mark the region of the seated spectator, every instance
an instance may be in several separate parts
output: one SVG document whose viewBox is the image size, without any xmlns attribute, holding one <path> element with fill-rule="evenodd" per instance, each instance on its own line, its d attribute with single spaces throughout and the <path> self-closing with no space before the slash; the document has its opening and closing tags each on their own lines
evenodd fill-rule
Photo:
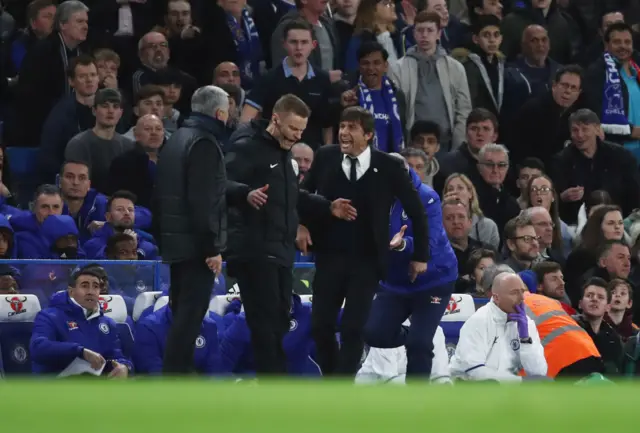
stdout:
<svg viewBox="0 0 640 433">
<path fill-rule="evenodd" d="M 478 154 L 483 146 L 490 143 L 495 143 L 498 137 L 498 121 L 495 115 L 486 109 L 479 108 L 471 111 L 467 119 L 466 126 L 466 138 L 464 143 L 460 147 L 453 151 L 449 152 L 442 152 L 437 157 L 440 164 L 440 172 L 441 176 L 437 176 L 434 180 L 434 187 L 438 192 L 444 189 L 444 181 L 449 176 L 455 173 L 463 174 L 468 177 L 472 177 L 478 175 Z"/>
<path fill-rule="evenodd" d="M 136 335 L 133 358 L 137 373 L 152 375 L 162 375 L 164 353 L 167 336 L 173 320 L 170 304 L 163 307 L 142 319 L 136 325 Z M 194 363 L 195 371 L 201 374 L 211 375 L 221 373 L 220 348 L 218 340 L 218 329 L 216 323 L 212 318 L 205 316 L 201 326 L 200 333 L 195 341 Z"/>
<path fill-rule="evenodd" d="M 79 246 L 79 233 L 74 220 L 70 216 L 64 215 L 49 215 L 42 223 L 36 236 L 30 232 L 23 231 L 16 234 L 16 243 L 18 246 L 17 257 L 21 259 L 85 259 L 84 251 Z"/>
<path fill-rule="evenodd" d="M 0 259 L 4 260 L 8 259 L 12 259 L 16 258 L 17 252 L 17 244 L 14 238 L 14 231 L 8 219 L 4 216 L 0 214 Z"/>
<path fill-rule="evenodd" d="M 470 293 L 472 296 L 480 298 L 491 298 L 491 292 L 486 292 L 482 286 L 481 282 L 485 269 L 496 265 L 496 254 L 493 250 L 480 248 L 471 252 L 465 267 L 465 273 L 459 275 L 456 285 L 456 293 Z"/>
<path fill-rule="evenodd" d="M 426 172 L 428 168 L 426 168 L 430 161 L 428 156 L 421 150 L 416 148 L 408 148 L 403 150 L 400 154 L 405 160 L 409 166 L 419 177 L 422 183 L 431 186 L 430 182 L 427 182 L 433 179 L 431 178 L 427 178 Z M 431 161 L 435 161 L 435 159 L 431 159 Z"/>
<path fill-rule="evenodd" d="M 560 200 L 551 179 L 546 174 L 532 177 L 528 182 L 524 198 L 528 208 L 535 207 L 542 207 L 550 214 L 553 223 L 554 241 L 553 247 L 557 252 L 563 256 L 560 262 L 560 257 L 556 257 L 558 262 L 564 264 L 564 259 L 571 252 L 573 240 L 573 232 L 566 223 L 560 219 L 559 212 L 559 206 Z"/>
<path fill-rule="evenodd" d="M 479 249 L 486 248 L 486 245 L 470 236 L 472 228 L 472 223 L 470 209 L 458 200 L 450 199 L 445 199 L 442 204 L 442 216 L 443 224 L 449 240 L 456 256 L 458 264 L 458 275 L 465 275 L 465 267 L 470 255 L 474 250 Z"/>
<path fill-rule="evenodd" d="M 436 156 L 440 149 L 440 128 L 437 123 L 429 121 L 416 121 L 412 127 L 409 134 L 409 140 L 408 147 L 418 149 L 424 152 L 426 159 L 423 163 L 424 164 L 422 172 L 424 177 L 422 182 L 434 187 L 436 175 L 442 177 L 440 170 L 440 166 Z M 403 155 L 404 157 L 413 159 L 418 157 Z M 445 179 L 441 179 L 440 184 Z M 413 163 L 409 162 L 410 166 Z"/>
<path fill-rule="evenodd" d="M 152 204 L 152 195 L 155 182 L 155 172 L 159 152 L 164 142 L 165 135 L 162 122 L 156 115 L 148 114 L 139 118 L 134 133 L 136 140 L 134 148 L 116 157 L 111 164 L 108 177 L 109 193 L 121 190 L 131 191 L 138 199 L 138 204 L 145 207 L 150 208 Z"/>
<path fill-rule="evenodd" d="M 85 243 L 84 247 L 87 253 L 88 259 L 100 259 L 105 257 L 105 248 L 110 237 L 115 233 L 125 233 L 136 238 L 138 256 L 142 259 L 147 260 L 155 260 L 158 254 L 158 250 L 153 242 L 153 238 L 148 234 L 138 230 L 134 229 L 135 219 L 135 210 L 134 206 L 136 198 L 133 194 L 127 191 L 117 191 L 111 195 L 107 203 L 106 224 L 94 233 L 92 238 Z"/>
<path fill-rule="evenodd" d="M 300 184 L 304 179 L 304 177 L 310 168 L 313 162 L 314 157 L 314 153 L 312 148 L 308 144 L 301 142 L 297 142 L 291 149 L 292 155 L 298 166 L 299 173 L 298 178 Z"/>
<path fill-rule="evenodd" d="M 117 53 L 110 49 L 99 49 L 94 54 L 95 63 L 99 78 L 99 84 L 100 88 L 109 88 L 118 90 L 118 73 L 120 66 L 120 58 Z"/>
<path fill-rule="evenodd" d="M 319 367 L 311 357 L 314 345 L 311 333 L 311 306 L 302 304 L 299 296 L 294 294 L 292 298 L 292 304 L 290 326 L 289 332 L 285 335 L 282 344 L 287 360 L 287 372 L 292 375 L 317 376 L 321 374 Z M 240 313 L 234 321 L 226 330 L 221 340 L 220 347 L 222 362 L 222 371 L 237 374 L 253 374 L 255 370 L 253 356 L 253 351 L 251 343 L 251 335 L 244 313 Z"/>
<path fill-rule="evenodd" d="M 238 88 L 240 92 L 240 96 L 238 100 L 238 104 L 237 105 L 240 113 L 243 107 L 246 95 L 245 91 L 241 86 L 241 81 L 240 72 L 237 65 L 232 62 L 222 62 L 214 69 L 213 76 L 213 85 L 220 87 L 224 85 L 232 85 Z"/>
<path fill-rule="evenodd" d="M 14 268 L 8 265 L 0 265 L 0 295 L 10 295 L 19 293 L 19 286 L 16 280 L 18 277 L 18 271 Z"/>
<path fill-rule="evenodd" d="M 520 272 L 531 268 L 534 262 L 538 258 L 540 249 L 539 242 L 539 238 L 533 225 L 530 219 L 525 216 L 520 216 L 510 219 L 505 226 L 503 240 L 505 246 L 508 254 L 504 261 L 504 263 L 516 272 Z"/>
<path fill-rule="evenodd" d="M 629 248 L 624 241 L 615 240 L 611 241 L 606 241 L 599 249 L 597 253 L 598 257 L 597 266 L 586 271 L 581 280 L 581 284 L 593 277 L 598 277 L 608 282 L 614 279 L 618 279 L 629 280 L 632 269 L 631 264 L 631 258 Z"/>
<path fill-rule="evenodd" d="M 532 177 L 540 176 L 544 173 L 545 169 L 544 165 L 540 159 L 536 158 L 525 158 L 522 162 L 518 164 L 517 169 L 518 177 L 516 181 L 516 184 L 519 190 L 520 194 L 517 200 L 521 209 L 525 209 L 531 206 L 527 201 L 529 182 Z"/>
<path fill-rule="evenodd" d="M 357 373 L 355 379 L 355 384 L 389 383 L 404 384 L 406 379 L 407 359 L 407 348 L 403 346 L 396 348 L 386 349 L 371 347 L 361 367 Z M 433 341 L 433 360 L 430 377 L 430 382 L 438 384 L 452 384 L 449 369 L 449 358 L 445 343 L 445 336 L 442 328 L 438 325 Z M 402 326 L 410 326 L 409 319 Z"/>
<path fill-rule="evenodd" d="M 35 319 L 30 346 L 33 372 L 39 374 L 58 374 L 77 358 L 85 359 L 95 371 L 104 368 L 103 372 L 108 373 L 109 377 L 127 377 L 133 369 L 132 362 L 123 356 L 115 321 L 105 316 L 100 307 L 99 300 L 101 285 L 100 277 L 94 270 L 82 268 L 71 276 L 68 289 L 53 296 L 49 307 L 39 312 Z"/>
<path fill-rule="evenodd" d="M 182 123 L 182 119 L 180 111 L 175 108 L 181 97 L 182 91 L 182 80 L 180 76 L 176 71 L 169 69 L 165 69 L 156 72 L 151 83 L 158 86 L 163 90 L 164 96 L 164 109 L 162 116 L 164 127 L 167 132 L 167 137 L 174 133 Z"/>
<path fill-rule="evenodd" d="M 72 138 L 66 146 L 65 159 L 83 161 L 89 165 L 92 175 L 92 184 L 96 190 L 103 193 L 108 191 L 107 179 L 109 168 L 113 159 L 132 148 L 134 143 L 114 130 L 122 115 L 122 99 L 120 93 L 113 89 L 103 89 L 97 92 L 94 102 L 95 125 L 92 129 L 81 133 Z"/>
<path fill-rule="evenodd" d="M 149 84 L 141 87 L 135 98 L 135 104 L 133 108 L 133 113 L 138 119 L 146 115 L 152 114 L 163 120 L 164 124 L 164 102 L 165 94 L 164 89 L 159 86 Z M 134 129 L 135 131 L 135 126 L 133 126 L 123 135 L 131 140 L 135 140 Z M 168 138 L 167 131 L 165 128 L 165 138 Z"/>
<path fill-rule="evenodd" d="M 607 191 L 601 190 L 597 190 L 586 196 L 578 214 L 578 218 L 577 225 L 575 226 L 575 233 L 574 244 L 579 246 L 582 232 L 589 218 L 596 209 L 604 205 L 616 205 Z M 630 228 L 628 224 L 628 220 L 633 219 L 633 216 L 636 211 L 634 210 L 624 221 L 624 229 L 630 232 Z M 626 233 L 625 234 L 625 240 L 627 240 Z"/>
<path fill-rule="evenodd" d="M 633 286 L 627 281 L 620 278 L 615 278 L 609 282 L 607 290 L 611 292 L 612 298 L 609 307 L 609 311 L 605 313 L 604 321 L 612 327 L 622 339 L 623 343 L 629 339 L 635 337 L 639 328 L 633 322 Z"/>
<path fill-rule="evenodd" d="M 21 69 L 22 63 L 26 54 L 38 40 L 46 39 L 53 32 L 54 18 L 56 11 L 56 4 L 51 0 L 32 0 L 27 7 L 27 14 L 28 26 L 20 31 L 11 44 L 11 63 L 12 71 L 17 75 Z"/>
<path fill-rule="evenodd" d="M 561 198 L 560 212 L 562 219 L 569 224 L 575 223 L 583 199 L 596 190 L 606 190 L 615 203 L 621 207 L 625 216 L 634 209 L 640 207 L 640 175 L 637 162 L 628 150 L 612 143 L 601 140 L 599 136 L 601 131 L 600 120 L 594 112 L 586 109 L 581 109 L 570 116 L 571 134 L 571 144 L 563 149 L 557 156 L 553 179 Z"/>
<path fill-rule="evenodd" d="M 611 375 L 620 375 L 624 354 L 622 340 L 615 330 L 603 319 L 609 308 L 612 298 L 611 292 L 608 290 L 606 282 L 600 278 L 596 278 L 589 279 L 582 288 L 582 293 L 579 305 L 582 314 L 574 316 L 577 322 L 589 335 L 592 339 L 601 355 L 605 366 L 605 373 Z"/>
<path fill-rule="evenodd" d="M 61 198 L 60 191 L 57 186 L 45 184 L 38 187 L 34 194 L 32 211 L 23 211 L 16 215 L 11 217 L 10 222 L 13 229 L 16 233 L 23 232 L 27 232 L 34 237 L 39 237 L 40 226 L 49 215 L 61 215 L 63 210 L 63 203 Z"/>
<path fill-rule="evenodd" d="M 624 239 L 624 225 L 621 212 L 619 207 L 610 205 L 604 205 L 595 209 L 589 218 L 581 234 L 580 241 L 577 246 L 568 257 L 564 268 L 565 280 L 567 283 L 567 291 L 571 300 L 573 305 L 577 305 L 579 299 L 583 276 L 588 270 L 597 266 L 598 257 L 597 256 L 600 249 L 607 241 L 620 240 Z"/>
<path fill-rule="evenodd" d="M 522 369 L 526 376 L 540 377 L 547 375 L 547 363 L 536 325 L 526 314 L 524 304 L 525 285 L 519 276 L 504 272 L 495 277 L 492 286 L 492 298 L 486 306 L 477 310 L 462 326 L 458 343 L 450 365 L 452 375 L 469 380 L 508 382 L 519 382 L 524 379 L 517 373 Z"/>
<path fill-rule="evenodd" d="M 578 312 L 572 307 L 565 290 L 565 282 L 561 267 L 558 263 L 551 261 L 536 263 L 531 269 L 535 273 L 537 281 L 537 289 L 535 293 L 540 294 L 552 299 L 559 301 L 564 311 L 570 315 L 574 315 Z"/>
<path fill-rule="evenodd" d="M 503 145 L 497 144 L 487 144 L 480 151 L 478 155 L 478 164 L 479 176 L 471 179 L 475 186 L 480 207 L 485 215 L 494 221 L 498 228 L 499 232 L 503 231 L 507 221 L 519 214 L 520 210 L 519 206 L 515 198 L 511 196 L 504 185 L 510 163 L 508 151 Z"/>
<path fill-rule="evenodd" d="M 546 261 L 553 261 L 559 263 L 564 264 L 565 258 L 562 248 L 562 240 L 560 236 L 560 230 L 555 225 L 549 212 L 544 207 L 532 207 L 522 211 L 520 216 L 529 222 L 534 227 L 536 235 L 538 238 L 539 250 L 539 254 L 534 260 L 535 262 Z"/>
<path fill-rule="evenodd" d="M 454 173 L 447 178 L 445 182 L 443 192 L 444 200 L 455 200 L 459 201 L 471 211 L 472 217 L 472 229 L 469 236 L 474 239 L 485 244 L 490 245 L 493 249 L 497 250 L 500 244 L 500 236 L 495 222 L 489 218 L 485 217 L 480 207 L 477 194 L 474 185 L 468 177 L 462 174 Z"/>
<path fill-rule="evenodd" d="M 69 82 L 74 91 L 72 95 L 66 96 L 59 100 L 47 117 L 43 126 L 38 157 L 41 179 L 47 182 L 53 182 L 61 164 L 64 160 L 66 146 L 74 136 L 95 126 L 96 120 L 92 110 L 94 106 L 95 96 L 98 89 L 99 79 L 94 59 L 86 55 L 81 55 L 71 60 L 67 73 Z"/>
</svg>

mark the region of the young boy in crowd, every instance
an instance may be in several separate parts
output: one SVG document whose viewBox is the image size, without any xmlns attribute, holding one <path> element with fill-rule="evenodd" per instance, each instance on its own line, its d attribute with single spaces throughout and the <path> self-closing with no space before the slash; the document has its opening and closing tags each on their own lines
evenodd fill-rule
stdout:
<svg viewBox="0 0 640 433">
<path fill-rule="evenodd" d="M 157 71 L 154 81 L 154 84 L 160 87 L 164 92 L 164 109 L 162 118 L 166 134 L 169 136 L 178 129 L 181 123 L 181 113 L 173 106 L 180 100 L 182 89 L 182 83 L 180 75 L 169 70 Z"/>
<path fill-rule="evenodd" d="M 421 177 L 424 183 L 433 186 L 433 179 L 438 173 L 440 168 L 437 160 L 434 156 L 440 151 L 440 128 L 438 124 L 434 122 L 421 120 L 414 123 L 410 131 L 410 136 L 409 147 L 423 151 L 427 158 L 424 162 L 424 169 L 423 173 L 418 173 Z M 409 155 L 404 155 L 410 165 L 413 162 L 408 159 L 416 157 Z"/>
<path fill-rule="evenodd" d="M 609 281 L 608 288 L 611 292 L 612 297 L 610 302 L 609 309 L 604 318 L 605 322 L 612 326 L 615 331 L 619 334 L 623 341 L 626 341 L 637 334 L 639 328 L 633 322 L 633 289 L 630 283 L 622 279 L 616 279 Z"/>
</svg>

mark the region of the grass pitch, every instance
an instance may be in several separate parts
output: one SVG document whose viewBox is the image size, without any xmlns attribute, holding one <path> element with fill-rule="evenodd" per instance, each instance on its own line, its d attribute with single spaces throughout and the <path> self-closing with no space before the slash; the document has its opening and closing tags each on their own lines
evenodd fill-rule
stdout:
<svg viewBox="0 0 640 433">
<path fill-rule="evenodd" d="M 409 433 L 416 432 L 565 433 L 616 432 L 620 433 L 640 431 L 640 422 L 636 421 L 640 400 L 640 384 L 581 386 L 554 383 L 517 386 L 474 384 L 456 387 L 416 385 L 406 387 L 389 385 L 357 387 L 351 384 L 328 382 L 278 382 L 253 385 L 211 381 L 147 381 L 109 382 L 100 380 L 32 381 L 8 381 L 0 384 L 0 433 L 212 433 L 216 432 L 233 433 Z"/>
</svg>

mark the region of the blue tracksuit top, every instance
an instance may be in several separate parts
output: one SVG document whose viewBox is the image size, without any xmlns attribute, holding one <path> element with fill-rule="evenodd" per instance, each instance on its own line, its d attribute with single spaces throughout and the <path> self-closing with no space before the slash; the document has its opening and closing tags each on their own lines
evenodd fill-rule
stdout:
<svg viewBox="0 0 640 433">
<path fill-rule="evenodd" d="M 312 360 L 311 356 L 314 347 L 311 335 L 311 307 L 302 304 L 299 296 L 293 294 L 290 330 L 283 339 L 283 346 L 287 359 L 287 369 L 289 374 L 296 375 L 317 376 L 321 374 L 318 365 Z M 255 369 L 252 351 L 250 331 L 246 322 L 245 313 L 240 313 L 224 333 L 220 346 L 223 371 L 238 374 L 255 374 Z"/>
<path fill-rule="evenodd" d="M 9 248 L 7 252 L 4 257 L 0 257 L 0 259 L 15 259 L 17 256 L 17 243 L 15 237 L 14 231 L 10 223 L 8 218 L 0 214 L 0 231 L 4 231 L 10 237 Z"/>
<path fill-rule="evenodd" d="M 380 284 L 383 290 L 406 293 L 416 291 L 427 290 L 456 280 L 458 275 L 457 270 L 457 259 L 449 241 L 443 225 L 440 197 L 431 187 L 422 183 L 419 177 L 414 171 L 410 170 L 411 177 L 419 194 L 427 215 L 429 228 L 429 245 L 431 254 L 426 273 L 419 275 L 412 284 L 409 279 L 408 271 L 413 252 L 412 224 L 406 215 L 399 200 L 393 205 L 390 218 L 390 239 L 399 232 L 403 224 L 407 226 L 405 233 L 406 248 L 402 251 L 390 251 L 389 258 L 389 267 L 387 279 Z"/>
<path fill-rule="evenodd" d="M 78 228 L 80 232 L 81 245 L 88 241 L 92 236 L 91 232 L 88 230 L 88 226 L 94 221 L 105 221 L 105 216 L 107 209 L 108 198 L 94 189 L 89 190 L 77 215 L 73 216 Z M 144 230 L 151 227 L 152 217 L 151 213 L 147 208 L 140 206 L 135 206 L 135 221 L 134 225 L 136 229 Z M 63 215 L 70 215 L 66 202 L 63 209 Z"/>
<path fill-rule="evenodd" d="M 165 306 L 137 322 L 136 328 L 134 354 L 134 363 L 138 373 L 157 375 L 162 374 L 163 359 L 166 339 L 172 322 L 172 314 L 169 306 Z M 215 374 L 220 372 L 220 356 L 217 325 L 211 318 L 205 316 L 201 328 L 200 333 L 196 340 L 194 362 L 196 370 L 203 374 Z"/>
<path fill-rule="evenodd" d="M 35 319 L 30 345 L 30 351 L 32 359 L 32 372 L 40 374 L 58 374 L 63 370 L 77 357 L 81 357 L 84 348 L 100 353 L 107 361 L 107 367 L 111 367 L 109 361 L 116 361 L 132 368 L 132 362 L 123 356 L 115 322 L 109 318 L 101 311 L 92 315 L 87 319 L 83 308 L 71 300 L 67 290 L 53 296 L 49 307 L 39 312 Z"/>
<path fill-rule="evenodd" d="M 92 238 L 83 245 L 85 251 L 88 259 L 105 260 L 106 258 L 105 248 L 109 239 L 114 233 L 112 226 L 107 222 L 103 227 L 99 229 L 94 233 Z M 158 256 L 158 247 L 154 244 L 152 236 L 136 229 L 135 231 L 138 237 L 138 256 L 143 260 L 155 260 Z"/>
<path fill-rule="evenodd" d="M 18 231 L 14 236 L 17 246 L 17 257 L 21 259 L 61 259 L 60 255 L 54 252 L 52 249 L 55 243 L 59 238 L 70 235 L 78 237 L 79 233 L 74 221 L 70 216 L 62 215 L 50 215 L 40 226 L 32 213 L 30 223 L 25 226 L 26 230 Z M 84 251 L 79 246 L 77 259 L 85 259 Z M 13 218 L 10 221 L 13 226 Z"/>
</svg>

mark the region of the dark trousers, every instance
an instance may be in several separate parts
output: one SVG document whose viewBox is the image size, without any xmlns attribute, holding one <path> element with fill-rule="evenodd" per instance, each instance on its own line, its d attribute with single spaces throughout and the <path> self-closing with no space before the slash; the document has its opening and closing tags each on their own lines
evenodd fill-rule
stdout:
<svg viewBox="0 0 640 433">
<path fill-rule="evenodd" d="M 357 372 L 364 350 L 363 330 L 367 320 L 372 301 L 378 282 L 378 276 L 375 258 L 360 258 L 355 256 L 338 254 L 330 255 L 321 254 L 316 257 L 316 271 L 313 284 L 312 332 L 316 346 L 317 359 L 324 376 L 336 375 L 354 376 Z M 336 327 L 343 300 L 345 304 L 340 327 L 342 345 L 339 349 L 336 339 Z"/>
<path fill-rule="evenodd" d="M 170 264 L 170 280 L 169 300 L 172 313 L 172 323 L 167 339 L 164 356 L 163 369 L 164 374 L 187 374 L 193 371 L 194 367 L 193 363 L 195 347 L 195 341 L 199 335 L 204 317 L 207 313 L 215 279 L 215 275 L 207 266 L 204 258 L 200 259 Z"/>
<path fill-rule="evenodd" d="M 593 373 L 605 373 L 605 367 L 602 358 L 592 357 L 587 357 L 565 367 L 557 374 L 556 378 L 583 378 L 588 376 Z"/>
<path fill-rule="evenodd" d="M 365 330 L 365 341 L 369 346 L 381 348 L 392 348 L 405 346 L 407 355 L 407 378 L 429 378 L 431 371 L 434 350 L 433 339 L 439 323 L 446 309 L 455 285 L 455 281 L 428 290 L 406 293 L 400 293 L 381 290 L 376 294 Z M 412 322 L 409 327 L 402 326 L 403 322 L 410 317 Z"/>
<path fill-rule="evenodd" d="M 237 280 L 248 326 L 250 330 L 256 371 L 257 375 L 285 375 L 287 371 L 287 360 L 282 345 L 283 339 L 289 330 L 292 289 L 292 268 L 283 266 L 264 260 L 256 260 L 251 262 L 233 263 L 228 263 L 228 270 Z"/>
</svg>

